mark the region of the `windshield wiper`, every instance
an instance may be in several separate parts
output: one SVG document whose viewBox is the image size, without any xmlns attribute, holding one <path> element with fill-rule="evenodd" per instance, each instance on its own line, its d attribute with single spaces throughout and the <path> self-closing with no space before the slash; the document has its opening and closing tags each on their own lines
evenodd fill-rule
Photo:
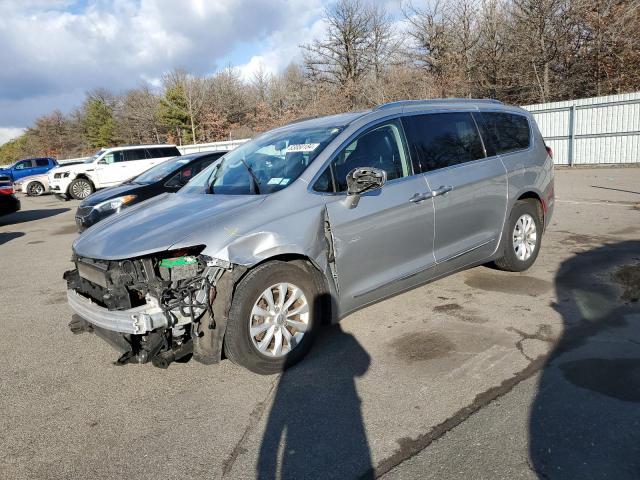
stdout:
<svg viewBox="0 0 640 480">
<path fill-rule="evenodd" d="M 242 157 L 241 156 L 240 160 L 243 164 L 251 176 L 254 188 L 256 194 L 260 194 L 260 190 L 259 186 L 260 182 L 255 174 L 252 169 Z"/>
<path fill-rule="evenodd" d="M 219 173 L 221 169 L 222 161 L 215 166 L 215 170 L 212 177 L 210 182 L 206 190 L 206 193 L 211 194 L 215 193 L 214 192 L 214 184 L 217 179 Z"/>
</svg>

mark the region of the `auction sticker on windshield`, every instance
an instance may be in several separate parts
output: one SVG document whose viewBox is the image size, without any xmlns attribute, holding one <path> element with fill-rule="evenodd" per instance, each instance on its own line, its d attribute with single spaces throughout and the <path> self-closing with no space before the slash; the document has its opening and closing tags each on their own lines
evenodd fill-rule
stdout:
<svg viewBox="0 0 640 480">
<path fill-rule="evenodd" d="M 308 144 L 293 144 L 288 146 L 286 150 L 286 153 L 297 152 L 310 152 L 316 149 L 320 144 L 318 143 L 312 143 Z"/>
</svg>

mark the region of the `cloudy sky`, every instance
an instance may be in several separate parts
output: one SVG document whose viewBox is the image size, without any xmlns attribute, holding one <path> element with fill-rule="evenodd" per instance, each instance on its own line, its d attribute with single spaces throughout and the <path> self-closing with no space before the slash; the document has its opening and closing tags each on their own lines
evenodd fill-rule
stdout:
<svg viewBox="0 0 640 480">
<path fill-rule="evenodd" d="M 246 78 L 261 65 L 266 71 L 279 71 L 300 54 L 298 46 L 322 35 L 324 27 L 321 17 L 326 0 L 0 0 L 0 135 L 0 144 L 17 135 L 38 116 L 59 108 L 65 113 L 81 102 L 86 91 L 100 86 L 119 91 L 139 85 L 142 81 L 157 82 L 162 73 L 176 67 L 198 74 L 212 73 L 230 64 L 239 67 Z M 385 0 L 392 5 L 396 2 Z"/>
</svg>

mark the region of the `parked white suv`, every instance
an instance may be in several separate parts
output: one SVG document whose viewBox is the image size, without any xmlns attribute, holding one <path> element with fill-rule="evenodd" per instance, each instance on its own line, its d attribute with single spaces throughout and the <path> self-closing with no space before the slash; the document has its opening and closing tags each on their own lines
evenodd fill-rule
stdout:
<svg viewBox="0 0 640 480">
<path fill-rule="evenodd" d="M 51 170 L 48 175 L 49 179 L 50 190 L 58 196 L 66 199 L 70 197 L 80 200 L 85 198 L 98 189 L 117 185 L 141 173 L 155 165 L 175 156 L 180 156 L 180 152 L 175 145 L 138 145 L 131 146 L 102 149 L 84 163 L 58 167 Z"/>
</svg>

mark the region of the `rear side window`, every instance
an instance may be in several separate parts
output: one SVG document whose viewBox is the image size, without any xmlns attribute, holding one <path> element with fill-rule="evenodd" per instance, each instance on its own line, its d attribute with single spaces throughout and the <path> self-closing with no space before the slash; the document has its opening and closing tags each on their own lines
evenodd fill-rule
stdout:
<svg viewBox="0 0 640 480">
<path fill-rule="evenodd" d="M 125 161 L 128 161 L 143 160 L 146 158 L 145 153 L 145 149 L 132 149 L 130 150 L 126 150 L 124 151 Z"/>
<path fill-rule="evenodd" d="M 49 160 L 47 159 L 36 159 L 36 166 L 39 167 L 45 167 L 49 166 Z"/>
<path fill-rule="evenodd" d="M 515 114 L 495 112 L 482 112 L 481 115 L 483 127 L 483 136 L 486 137 L 487 143 L 491 142 L 498 154 L 503 154 L 520 150 L 527 149 L 530 144 L 530 133 L 529 122 L 525 116 Z"/>
<path fill-rule="evenodd" d="M 181 155 L 179 151 L 176 147 L 156 147 L 154 148 L 148 148 L 147 150 L 148 154 L 148 158 L 154 158 L 169 157 L 180 156 Z"/>
<path fill-rule="evenodd" d="M 189 180 L 216 160 L 221 156 L 216 156 L 208 157 L 198 161 L 193 162 L 180 170 L 172 177 L 166 183 L 167 186 L 184 186 Z"/>
<path fill-rule="evenodd" d="M 402 118 L 403 125 L 405 130 L 416 172 L 426 172 L 475 160 L 485 158 L 482 142 L 476 126 L 470 113 L 460 112 L 458 113 L 442 113 L 411 116 Z"/>
</svg>

